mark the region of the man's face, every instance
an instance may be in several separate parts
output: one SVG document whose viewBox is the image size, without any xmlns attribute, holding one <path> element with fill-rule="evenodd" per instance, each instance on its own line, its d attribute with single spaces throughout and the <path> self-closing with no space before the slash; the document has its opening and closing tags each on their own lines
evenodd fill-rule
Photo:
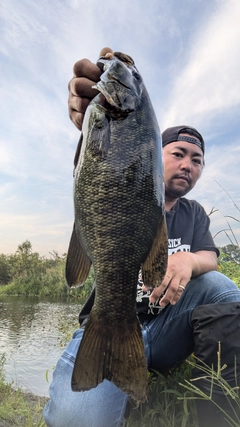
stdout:
<svg viewBox="0 0 240 427">
<path fill-rule="evenodd" d="M 173 199 L 181 197 L 187 194 L 195 185 L 198 179 L 200 178 L 204 164 L 203 153 L 201 149 L 197 145 L 183 141 L 178 141 L 167 144 L 163 148 L 164 176 L 165 188 L 165 196 Z"/>
</svg>

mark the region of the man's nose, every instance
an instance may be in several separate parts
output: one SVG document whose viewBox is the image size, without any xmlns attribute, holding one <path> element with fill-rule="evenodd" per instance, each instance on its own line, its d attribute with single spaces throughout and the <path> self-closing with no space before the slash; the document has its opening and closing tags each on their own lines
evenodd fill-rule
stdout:
<svg viewBox="0 0 240 427">
<path fill-rule="evenodd" d="M 191 158 L 186 156 L 186 157 L 183 158 L 181 164 L 181 169 L 189 171 L 191 171 L 192 165 L 192 163 Z"/>
</svg>

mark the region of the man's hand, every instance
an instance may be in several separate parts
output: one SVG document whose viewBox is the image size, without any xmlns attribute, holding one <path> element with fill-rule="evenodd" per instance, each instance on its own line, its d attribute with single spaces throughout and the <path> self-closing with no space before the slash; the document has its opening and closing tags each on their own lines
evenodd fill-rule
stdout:
<svg viewBox="0 0 240 427">
<path fill-rule="evenodd" d="M 87 59 L 82 59 L 75 63 L 73 70 L 74 76 L 70 82 L 68 86 L 69 92 L 68 104 L 69 114 L 70 118 L 78 129 L 81 130 L 84 116 L 87 107 L 92 99 L 97 95 L 98 91 L 92 88 L 93 85 L 99 81 L 101 76 L 102 72 L 98 66 Z M 112 49 L 108 48 L 101 49 L 100 56 L 104 56 L 109 53 L 113 53 Z"/>
<path fill-rule="evenodd" d="M 182 295 L 187 285 L 191 278 L 198 276 L 209 271 L 217 270 L 217 256 L 215 252 L 209 251 L 200 251 L 195 253 L 187 252 L 180 252 L 173 254 L 168 257 L 168 264 L 166 273 L 161 285 L 154 289 L 149 298 L 150 302 L 156 303 L 164 292 L 164 296 L 159 300 L 159 305 L 163 307 L 170 303 L 172 305 L 176 304 Z M 145 286 L 143 289 L 148 290 Z"/>
<path fill-rule="evenodd" d="M 164 296 L 159 300 L 159 305 L 164 307 L 169 303 L 173 305 L 177 303 L 181 296 L 184 291 L 187 284 L 190 280 L 192 275 L 192 270 L 191 265 L 188 261 L 188 256 L 187 258 L 186 253 L 179 252 L 168 257 L 168 265 L 166 273 L 164 278 L 160 286 L 154 289 L 152 293 L 149 298 L 150 302 L 154 303 L 158 301 L 159 297 L 165 292 Z"/>
</svg>

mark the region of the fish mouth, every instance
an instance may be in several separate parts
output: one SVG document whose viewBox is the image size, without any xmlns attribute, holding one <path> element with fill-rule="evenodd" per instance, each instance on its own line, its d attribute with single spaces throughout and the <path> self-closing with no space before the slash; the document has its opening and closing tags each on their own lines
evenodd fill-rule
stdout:
<svg viewBox="0 0 240 427">
<path fill-rule="evenodd" d="M 107 99 L 103 93 L 100 93 L 98 99 L 98 103 L 100 107 L 101 107 L 108 112 L 112 112 L 113 113 L 118 111 L 119 110 L 119 106 L 117 109 L 116 105 L 112 105 Z"/>
<path fill-rule="evenodd" d="M 113 97 L 105 91 L 102 87 L 98 86 L 97 89 L 101 91 L 100 92 L 98 96 L 97 101 L 99 108 L 104 109 L 104 111 L 114 118 L 123 118 L 133 111 L 135 106 L 133 105 L 131 109 L 130 103 L 126 106 L 122 105 L 122 101 L 118 95 L 117 91 Z"/>
<path fill-rule="evenodd" d="M 130 90 L 130 87 L 123 83 L 123 82 L 119 80 L 110 73 L 108 73 L 108 75 L 109 79 L 114 81 L 121 86 L 125 87 L 125 88 Z"/>
</svg>

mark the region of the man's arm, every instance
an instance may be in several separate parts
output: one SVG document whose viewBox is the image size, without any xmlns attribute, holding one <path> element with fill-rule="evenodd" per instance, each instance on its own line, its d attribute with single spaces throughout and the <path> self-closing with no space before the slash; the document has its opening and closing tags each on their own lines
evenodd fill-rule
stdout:
<svg viewBox="0 0 240 427">
<path fill-rule="evenodd" d="M 199 251 L 194 253 L 188 252 L 180 252 L 173 254 L 168 257 L 168 264 L 166 273 L 163 281 L 159 287 L 155 288 L 150 297 L 150 302 L 154 303 L 158 301 L 159 297 L 165 292 L 165 294 L 161 299 L 159 303 L 160 306 L 165 306 L 169 303 L 175 305 L 180 298 L 184 290 L 191 278 L 193 278 L 207 272 L 217 270 L 218 266 L 216 253 L 213 251 Z"/>
</svg>

